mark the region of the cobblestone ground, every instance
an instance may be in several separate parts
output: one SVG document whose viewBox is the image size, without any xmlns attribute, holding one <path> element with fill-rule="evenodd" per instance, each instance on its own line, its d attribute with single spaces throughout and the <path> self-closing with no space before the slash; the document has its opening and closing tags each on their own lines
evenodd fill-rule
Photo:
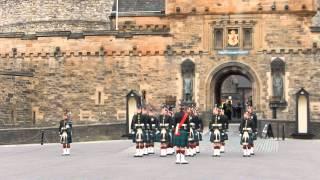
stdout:
<svg viewBox="0 0 320 180">
<path fill-rule="evenodd" d="M 59 144 L 33 145 L 0 146 L 0 155 L 1 159 L 0 168 L 0 179 L 77 179 L 104 179 L 108 180 L 161 179 L 195 179 L 204 180 L 208 179 L 267 180 L 318 180 L 319 176 L 318 167 L 320 163 L 320 157 L 318 154 L 320 147 L 320 140 L 298 140 L 288 139 L 285 141 L 278 141 L 270 139 L 258 139 L 256 142 L 256 156 L 248 158 L 242 157 L 239 141 L 239 135 L 237 131 L 237 125 L 232 125 L 229 135 L 229 140 L 226 146 L 226 152 L 221 158 L 215 158 L 211 156 L 211 147 L 206 134 L 200 146 L 201 153 L 194 157 L 188 157 L 189 165 L 175 165 L 175 156 L 169 156 L 164 158 L 160 158 L 158 144 L 156 154 L 138 158 L 133 158 L 134 151 L 133 144 L 128 140 L 118 141 L 97 142 L 85 143 L 72 143 L 72 155 L 67 157 L 61 155 L 61 149 Z"/>
</svg>

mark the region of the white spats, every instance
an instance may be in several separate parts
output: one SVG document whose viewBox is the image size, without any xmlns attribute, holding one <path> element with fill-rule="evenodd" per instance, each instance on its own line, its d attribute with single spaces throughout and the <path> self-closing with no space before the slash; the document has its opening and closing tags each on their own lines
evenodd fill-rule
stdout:
<svg viewBox="0 0 320 180">
<path fill-rule="evenodd" d="M 220 152 L 223 153 L 225 152 L 225 146 L 223 144 L 220 148 Z"/>
<path fill-rule="evenodd" d="M 243 151 L 243 157 L 250 157 L 251 151 L 250 149 L 246 148 L 244 148 Z"/>
<path fill-rule="evenodd" d="M 66 155 L 70 155 L 70 148 L 67 148 L 66 151 Z"/>
<path fill-rule="evenodd" d="M 254 152 L 254 148 L 252 146 L 250 149 L 250 154 L 252 155 L 256 154 Z"/>
<path fill-rule="evenodd" d="M 178 153 L 176 155 L 176 164 L 179 164 L 181 160 L 181 155 L 182 154 Z"/>
<path fill-rule="evenodd" d="M 154 148 L 153 147 L 149 147 L 148 150 L 149 155 L 150 154 L 154 154 Z"/>
<path fill-rule="evenodd" d="M 140 149 L 136 149 L 136 154 L 135 152 L 134 157 L 140 157 Z"/>
<path fill-rule="evenodd" d="M 67 152 L 66 148 L 63 148 L 63 152 L 62 155 L 66 155 L 67 153 Z"/>
<path fill-rule="evenodd" d="M 200 153 L 200 149 L 199 146 L 196 146 L 195 151 L 196 149 L 196 153 Z"/>
<path fill-rule="evenodd" d="M 143 148 L 143 155 L 148 155 L 148 148 Z"/>
<path fill-rule="evenodd" d="M 173 155 L 174 153 L 174 149 L 172 148 L 167 148 L 167 155 Z"/>
<path fill-rule="evenodd" d="M 183 164 L 188 164 L 188 161 L 185 160 L 185 156 L 186 155 L 182 154 L 181 155 L 180 163 Z"/>
<path fill-rule="evenodd" d="M 220 149 L 216 148 L 213 150 L 213 156 L 218 157 L 222 154 L 220 154 Z"/>
<path fill-rule="evenodd" d="M 160 149 L 160 157 L 166 157 L 167 155 L 167 149 Z"/>
</svg>

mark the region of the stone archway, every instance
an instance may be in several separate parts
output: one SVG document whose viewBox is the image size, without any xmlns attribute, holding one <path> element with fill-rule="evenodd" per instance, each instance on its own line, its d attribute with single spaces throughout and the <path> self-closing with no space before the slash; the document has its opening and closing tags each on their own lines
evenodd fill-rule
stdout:
<svg viewBox="0 0 320 180">
<path fill-rule="evenodd" d="M 259 112 L 260 108 L 260 83 L 258 78 L 254 70 L 247 65 L 239 62 L 229 62 L 220 65 L 214 68 L 210 71 L 210 73 L 206 79 L 206 110 L 210 112 L 214 105 L 220 99 L 216 96 L 219 95 L 218 89 L 226 78 L 231 75 L 240 75 L 246 77 L 252 84 L 252 101 L 253 105 Z"/>
</svg>

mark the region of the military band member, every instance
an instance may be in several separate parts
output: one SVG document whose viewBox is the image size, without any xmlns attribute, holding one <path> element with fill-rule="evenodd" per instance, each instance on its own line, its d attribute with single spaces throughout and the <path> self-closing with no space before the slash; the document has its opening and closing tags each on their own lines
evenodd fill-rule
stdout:
<svg viewBox="0 0 320 180">
<path fill-rule="evenodd" d="M 223 120 L 220 113 L 220 109 L 216 107 L 213 110 L 213 112 L 211 120 L 209 124 L 210 138 L 211 144 L 212 142 L 213 150 L 213 156 L 220 156 L 220 151 L 222 139 L 223 138 L 221 135 Z"/>
<path fill-rule="evenodd" d="M 182 107 L 179 112 L 176 113 L 174 118 L 176 123 L 175 128 L 174 140 L 174 144 L 176 147 L 176 163 L 179 164 L 186 164 L 189 162 L 185 160 L 185 152 L 188 141 L 188 134 L 189 124 L 188 119 L 189 121 L 190 108 L 187 108 L 185 109 Z"/>
<path fill-rule="evenodd" d="M 131 131 L 133 135 L 133 142 L 136 143 L 136 152 L 134 156 L 135 157 L 142 157 L 144 154 L 143 147 L 144 149 L 144 133 L 145 125 L 143 120 L 141 107 L 138 107 L 137 109 L 137 113 L 133 116 L 131 126 Z"/>
<path fill-rule="evenodd" d="M 254 126 L 253 127 L 253 140 L 251 144 L 249 145 L 251 146 L 250 149 L 250 154 L 252 155 L 256 154 L 254 152 L 254 140 L 258 139 L 257 138 L 257 133 L 258 135 L 257 128 L 257 123 L 258 125 L 257 119 L 257 115 L 253 112 L 253 108 L 254 107 L 250 106 L 248 108 L 249 117 L 253 122 Z"/>
<path fill-rule="evenodd" d="M 188 143 L 187 147 L 186 156 L 192 156 L 196 155 L 196 148 L 195 150 L 196 144 L 196 123 L 197 125 L 196 119 L 193 113 L 193 112 L 192 108 L 189 116 L 189 126 L 188 139 Z"/>
<path fill-rule="evenodd" d="M 196 109 L 194 112 L 194 117 L 196 120 L 195 119 L 196 123 L 196 133 L 195 144 L 196 148 L 195 146 L 196 153 L 200 153 L 200 149 L 199 147 L 200 141 L 202 141 L 203 124 L 202 120 L 200 116 L 197 111 Z"/>
<path fill-rule="evenodd" d="M 174 125 L 175 127 L 174 114 L 172 106 L 171 109 L 169 106 L 168 113 L 168 114 L 170 118 L 169 129 L 169 134 L 168 132 L 169 138 L 167 151 L 167 155 L 173 155 L 175 151 L 174 148 L 173 138 L 174 134 Z"/>
<path fill-rule="evenodd" d="M 221 133 L 221 143 L 220 152 L 223 153 L 225 152 L 225 141 L 228 139 L 227 130 L 229 126 L 228 123 L 228 117 L 224 114 L 224 110 L 222 109 L 220 109 L 219 113 L 221 117 L 222 126 Z"/>
<path fill-rule="evenodd" d="M 253 140 L 252 136 L 253 130 L 255 126 L 253 120 L 251 120 L 250 115 L 248 112 L 245 112 L 244 115 L 244 117 L 241 123 L 240 124 L 239 130 L 241 134 L 241 138 L 240 142 L 242 146 L 243 150 L 243 156 L 246 157 L 250 157 L 251 153 L 251 145 Z"/>
<path fill-rule="evenodd" d="M 169 135 L 170 117 L 168 114 L 168 109 L 167 111 L 166 107 L 163 107 L 161 111 L 161 115 L 159 117 L 158 125 L 160 132 L 160 139 L 159 137 L 160 143 L 160 156 L 163 157 L 167 156 L 167 151 L 169 140 Z"/>
<path fill-rule="evenodd" d="M 150 130 L 149 128 L 150 139 L 147 145 L 148 145 L 148 153 L 150 154 L 154 154 L 155 150 L 154 152 L 154 147 L 155 135 L 158 128 L 158 120 L 156 116 L 155 117 L 154 113 L 152 109 L 150 109 L 149 114 L 149 124 Z"/>
<path fill-rule="evenodd" d="M 62 155 L 70 155 L 70 145 L 72 142 L 72 128 L 71 111 L 70 113 L 67 109 L 64 115 L 63 120 L 61 120 L 59 124 L 60 124 L 59 127 L 60 141 L 63 146 L 63 151 Z"/>
<path fill-rule="evenodd" d="M 142 110 L 142 118 L 144 125 L 144 129 L 143 134 L 144 132 L 144 136 L 143 145 L 144 143 L 143 149 L 143 153 L 144 155 L 148 155 L 149 154 L 148 151 L 149 146 L 148 145 L 150 141 L 150 126 L 149 121 L 150 123 L 150 118 L 148 113 L 148 109 L 145 107 L 143 107 Z"/>
</svg>

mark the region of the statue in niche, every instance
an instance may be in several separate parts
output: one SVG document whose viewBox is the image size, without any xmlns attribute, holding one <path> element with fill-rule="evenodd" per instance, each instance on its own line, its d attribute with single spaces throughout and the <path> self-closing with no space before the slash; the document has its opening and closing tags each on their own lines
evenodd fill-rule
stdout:
<svg viewBox="0 0 320 180">
<path fill-rule="evenodd" d="M 273 76 L 273 96 L 280 100 L 284 99 L 283 98 L 283 78 L 281 74 L 282 73 L 277 72 L 279 73 L 275 73 Z"/>
<path fill-rule="evenodd" d="M 183 85 L 184 89 L 183 87 L 184 97 L 186 102 L 190 102 L 192 101 L 193 89 L 193 79 L 191 75 L 190 74 L 185 76 L 184 75 L 183 83 L 184 87 Z"/>
</svg>

